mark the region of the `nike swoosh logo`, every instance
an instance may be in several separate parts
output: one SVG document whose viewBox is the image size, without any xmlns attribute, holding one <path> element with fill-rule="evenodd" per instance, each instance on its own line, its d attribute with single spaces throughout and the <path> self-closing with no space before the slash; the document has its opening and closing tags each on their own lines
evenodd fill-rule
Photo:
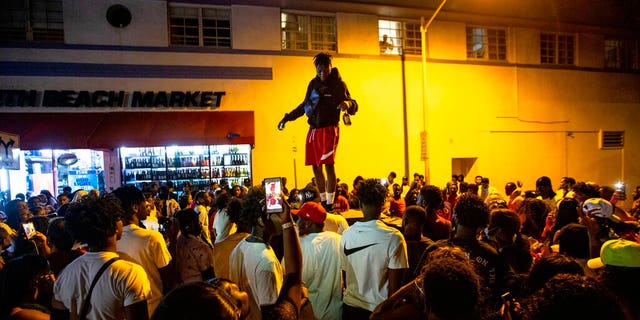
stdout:
<svg viewBox="0 0 640 320">
<path fill-rule="evenodd" d="M 371 246 L 378 244 L 376 243 L 372 243 L 374 244 L 369 244 L 364 246 L 356 247 L 348 249 L 347 250 L 346 246 L 345 244 L 344 251 L 345 255 L 348 256 L 352 254 L 367 248 Z"/>
</svg>

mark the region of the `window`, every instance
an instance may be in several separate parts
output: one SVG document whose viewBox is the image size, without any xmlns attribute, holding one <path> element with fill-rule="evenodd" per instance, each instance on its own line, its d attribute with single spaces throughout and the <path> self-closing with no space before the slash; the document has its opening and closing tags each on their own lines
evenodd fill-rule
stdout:
<svg viewBox="0 0 640 320">
<path fill-rule="evenodd" d="M 281 17 L 282 41 L 282 49 L 289 50 L 299 50 L 336 51 L 336 33 L 335 18 L 331 16 L 325 16 L 301 14 L 288 13 L 282 12 Z"/>
<path fill-rule="evenodd" d="M 231 35 L 230 10 L 217 8 L 206 8 L 188 7 L 170 6 L 170 41 L 171 45 L 184 46 L 214 47 L 217 48 L 231 48 Z"/>
<path fill-rule="evenodd" d="M 540 60 L 542 64 L 549 64 L 572 65 L 574 64 L 575 39 L 573 35 L 549 33 L 541 33 L 540 38 Z"/>
<path fill-rule="evenodd" d="M 379 20 L 379 35 L 380 53 L 385 54 L 400 54 L 421 55 L 421 41 L 420 24 L 407 22 L 384 20 Z"/>
<path fill-rule="evenodd" d="M 492 60 L 507 61 L 507 32 L 503 29 L 497 29 L 477 27 L 466 27 L 467 58 L 483 60 Z"/>
<path fill-rule="evenodd" d="M 3 0 L 3 7 L 0 11 L 0 40 L 11 41 L 39 41 L 64 42 L 63 17 L 62 0 Z"/>
<path fill-rule="evenodd" d="M 605 67 L 610 68 L 626 70 L 640 69 L 640 45 L 638 40 L 605 39 Z"/>
</svg>

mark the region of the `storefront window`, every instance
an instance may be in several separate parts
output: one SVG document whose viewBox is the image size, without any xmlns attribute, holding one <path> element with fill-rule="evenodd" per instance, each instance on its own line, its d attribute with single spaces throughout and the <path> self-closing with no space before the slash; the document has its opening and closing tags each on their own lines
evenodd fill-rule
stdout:
<svg viewBox="0 0 640 320">
<path fill-rule="evenodd" d="M 64 186 L 69 186 L 74 190 L 83 189 L 89 191 L 93 189 L 98 189 L 101 193 L 105 190 L 104 183 L 104 155 L 102 151 L 86 149 L 75 149 L 71 150 L 54 150 L 53 155 L 56 160 L 56 179 L 57 194 L 61 193 Z"/>
<path fill-rule="evenodd" d="M 23 150 L 21 154 L 22 162 L 19 170 L 8 170 L 8 175 L 3 174 L 1 181 L 3 192 L 7 185 L 13 199 L 19 193 L 30 195 L 39 194 L 41 190 L 48 190 L 55 195 L 62 193 L 63 187 L 70 186 L 73 191 L 80 189 L 90 190 L 95 189 L 104 192 L 104 156 L 102 151 L 83 149 L 59 150 L 43 149 L 41 150 Z"/>
<path fill-rule="evenodd" d="M 236 184 L 243 185 L 246 178 L 251 180 L 251 145 L 205 145 L 203 146 L 178 146 L 156 147 L 132 148 L 124 147 L 120 149 L 123 172 L 123 184 L 132 185 L 142 189 L 154 183 L 161 184 L 172 181 L 177 191 L 181 191 L 184 184 L 188 182 L 192 185 L 192 190 L 205 190 L 211 183 L 216 182 L 222 185 L 232 186 Z"/>
</svg>

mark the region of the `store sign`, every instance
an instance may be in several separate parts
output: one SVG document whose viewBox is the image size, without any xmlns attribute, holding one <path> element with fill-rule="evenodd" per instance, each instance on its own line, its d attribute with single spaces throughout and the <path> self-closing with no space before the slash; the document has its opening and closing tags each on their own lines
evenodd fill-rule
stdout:
<svg viewBox="0 0 640 320">
<path fill-rule="evenodd" d="M 2 132 L 0 132 L 0 168 L 5 169 L 15 170 L 20 169 L 19 153 L 19 137 L 18 135 Z"/>
<path fill-rule="evenodd" d="M 39 91 L 35 90 L 0 90 L 0 107 L 37 107 L 54 108 L 58 107 L 71 108 L 192 108 L 199 109 L 220 107 L 225 91 L 132 91 L 134 92 L 100 90 L 92 91 L 52 90 Z"/>
</svg>

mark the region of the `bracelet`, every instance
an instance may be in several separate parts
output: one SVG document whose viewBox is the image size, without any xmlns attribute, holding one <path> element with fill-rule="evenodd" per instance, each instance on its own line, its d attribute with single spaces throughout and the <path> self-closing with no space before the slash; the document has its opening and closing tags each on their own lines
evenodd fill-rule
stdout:
<svg viewBox="0 0 640 320">
<path fill-rule="evenodd" d="M 283 230 L 286 229 L 290 228 L 296 225 L 295 224 L 294 222 L 285 222 L 287 223 L 282 224 L 282 228 Z"/>
</svg>

